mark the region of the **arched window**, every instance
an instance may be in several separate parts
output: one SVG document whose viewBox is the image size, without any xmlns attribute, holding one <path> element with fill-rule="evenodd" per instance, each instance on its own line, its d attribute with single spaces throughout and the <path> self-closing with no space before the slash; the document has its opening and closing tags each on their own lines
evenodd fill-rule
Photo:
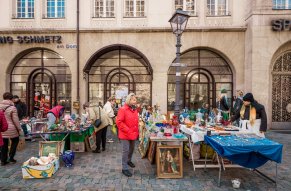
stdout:
<svg viewBox="0 0 291 191">
<path fill-rule="evenodd" d="M 104 48 L 94 54 L 85 67 L 84 72 L 88 74 L 88 97 L 89 101 L 94 102 L 101 102 L 105 103 L 110 96 L 115 95 L 118 102 L 123 103 L 127 94 L 131 92 L 137 93 L 136 94 L 141 103 L 151 104 L 152 76 L 152 69 L 148 61 L 143 54 L 138 51 L 134 48 L 123 45 L 112 45 Z"/>
<path fill-rule="evenodd" d="M 181 63 L 187 65 L 181 68 L 181 71 L 180 104 L 182 108 L 186 107 L 188 108 L 193 107 L 194 103 L 198 107 L 202 107 L 204 103 L 208 103 L 212 107 L 216 105 L 216 99 L 219 95 L 221 90 L 226 88 L 227 92 L 228 102 L 230 106 L 232 102 L 231 102 L 233 87 L 233 74 L 231 69 L 228 63 L 223 57 L 216 53 L 212 51 L 204 49 L 193 49 L 183 53 L 181 56 Z M 168 71 L 168 111 L 174 110 L 175 100 L 175 90 L 176 70 L 175 66 L 171 66 Z"/>
<path fill-rule="evenodd" d="M 43 111 L 45 117 L 46 112 L 51 108 L 57 104 L 57 102 L 61 102 L 66 106 L 66 111 L 70 112 L 71 108 L 71 73 L 69 67 L 62 57 L 58 54 L 52 51 L 44 49 L 38 49 L 40 50 L 31 51 L 24 55 L 20 55 L 20 58 L 15 65 L 10 75 L 11 79 L 11 91 L 14 95 L 18 95 L 21 99 L 23 101 L 27 103 L 30 116 L 34 115 L 34 112 L 39 110 Z"/>
<path fill-rule="evenodd" d="M 273 78 L 272 83 L 272 122 L 291 122 L 291 96 L 290 98 L 291 92 L 291 52 L 289 51 L 279 56 L 276 60 L 273 67 L 272 78 Z M 275 126 L 275 124 L 271 126 Z M 290 129 L 290 125 L 289 123 L 289 127 Z"/>
</svg>

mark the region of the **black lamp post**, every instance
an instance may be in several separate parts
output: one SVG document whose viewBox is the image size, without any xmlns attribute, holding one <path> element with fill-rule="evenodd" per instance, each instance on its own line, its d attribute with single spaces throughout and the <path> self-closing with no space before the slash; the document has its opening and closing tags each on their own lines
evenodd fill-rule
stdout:
<svg viewBox="0 0 291 191">
<path fill-rule="evenodd" d="M 187 22 L 190 16 L 189 16 L 188 12 L 184 11 L 178 8 L 172 17 L 169 21 L 174 34 L 175 34 L 177 39 L 176 50 L 176 58 L 175 62 L 176 70 L 176 88 L 175 105 L 174 112 L 175 114 L 178 118 L 179 120 L 180 110 L 180 78 L 181 74 L 180 69 L 181 65 L 180 60 L 180 55 L 181 39 L 182 34 L 186 28 Z"/>
</svg>

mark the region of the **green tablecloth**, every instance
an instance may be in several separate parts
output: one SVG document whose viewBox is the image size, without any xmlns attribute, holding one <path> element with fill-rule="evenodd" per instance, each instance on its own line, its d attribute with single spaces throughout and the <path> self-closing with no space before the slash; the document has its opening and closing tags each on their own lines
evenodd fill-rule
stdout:
<svg viewBox="0 0 291 191">
<path fill-rule="evenodd" d="M 84 142 L 86 137 L 86 136 L 90 136 L 94 131 L 94 126 L 90 126 L 89 128 L 82 132 L 78 133 L 71 133 L 70 136 L 70 141 L 73 142 Z"/>
<path fill-rule="evenodd" d="M 94 126 L 91 126 L 85 130 L 81 132 L 70 132 L 69 138 L 70 136 L 70 142 L 84 142 L 86 136 L 90 136 L 94 131 Z M 66 135 L 67 134 L 59 134 L 55 133 L 57 134 L 51 134 L 50 136 L 50 140 L 53 141 L 62 141 L 63 139 Z"/>
</svg>

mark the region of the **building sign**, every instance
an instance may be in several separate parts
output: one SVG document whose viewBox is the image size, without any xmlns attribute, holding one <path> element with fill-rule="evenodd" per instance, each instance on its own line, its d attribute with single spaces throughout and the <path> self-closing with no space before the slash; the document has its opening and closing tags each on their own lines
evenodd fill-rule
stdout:
<svg viewBox="0 0 291 191">
<path fill-rule="evenodd" d="M 272 27 L 273 31 L 290 31 L 291 29 L 291 20 L 280 19 L 278 20 L 272 20 Z"/>
<path fill-rule="evenodd" d="M 15 42 L 13 41 L 18 41 L 19 44 L 25 44 L 42 43 L 58 43 L 58 44 L 62 43 L 62 36 L 18 36 L 15 38 L 14 38 L 11 36 L 0 36 L 0 44 L 12 44 Z"/>
</svg>

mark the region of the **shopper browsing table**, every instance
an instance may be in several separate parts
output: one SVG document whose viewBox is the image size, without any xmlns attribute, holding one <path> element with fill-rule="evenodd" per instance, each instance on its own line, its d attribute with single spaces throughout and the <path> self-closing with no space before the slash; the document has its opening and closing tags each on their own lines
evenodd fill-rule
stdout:
<svg viewBox="0 0 291 191">
<path fill-rule="evenodd" d="M 4 99 L 0 104 L 0 109 L 4 111 L 6 120 L 7 120 L 8 126 L 8 130 L 2 133 L 3 140 L 4 144 L 1 149 L 1 166 L 3 166 L 9 163 L 9 162 L 16 163 L 16 161 L 14 158 L 19 141 L 19 135 L 23 133 L 20 125 L 16 107 L 14 105 L 13 100 L 12 102 L 13 96 L 10 92 L 7 92 L 3 94 L 3 99 Z M 9 140 L 10 139 L 11 140 L 11 144 L 10 149 L 8 148 Z"/>
</svg>

